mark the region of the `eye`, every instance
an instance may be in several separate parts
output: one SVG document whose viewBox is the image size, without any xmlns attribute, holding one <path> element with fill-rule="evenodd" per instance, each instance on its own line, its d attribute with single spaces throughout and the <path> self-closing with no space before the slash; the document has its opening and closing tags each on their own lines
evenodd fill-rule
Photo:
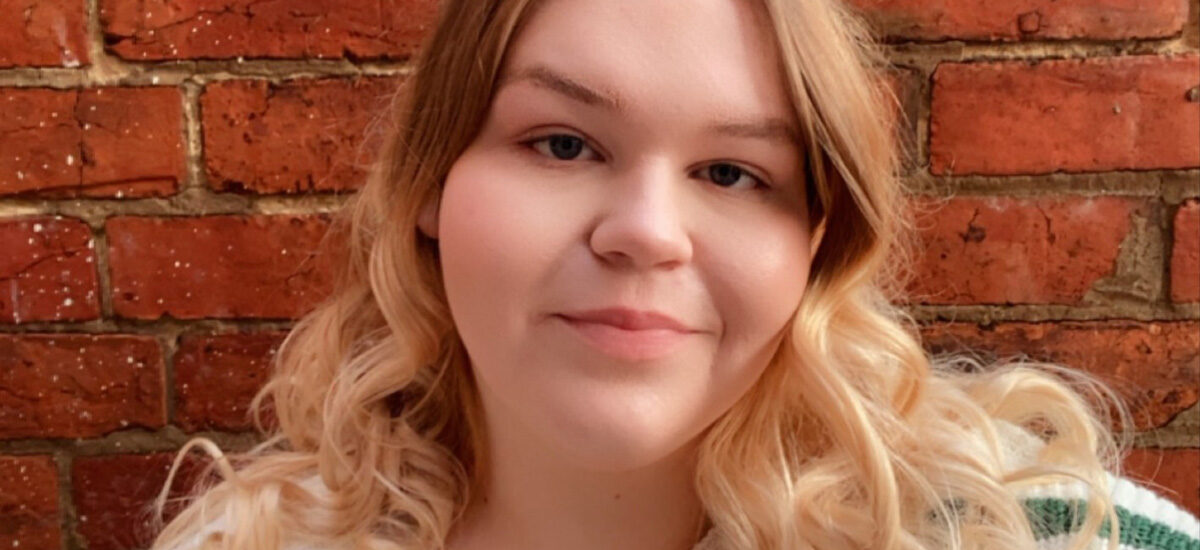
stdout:
<svg viewBox="0 0 1200 550">
<path fill-rule="evenodd" d="M 584 138 L 572 134 L 562 133 L 555 133 L 525 141 L 524 144 L 532 148 L 544 156 L 555 160 L 566 161 L 579 160 L 580 155 L 589 152 L 591 157 L 581 160 L 597 160 L 601 157 L 587 142 Z M 724 188 L 736 188 L 740 182 L 749 190 L 766 190 L 770 188 L 762 179 L 741 166 L 726 162 L 718 162 L 701 169 L 702 176 Z"/>
<path fill-rule="evenodd" d="M 743 186 L 748 186 L 749 189 L 768 188 L 762 179 L 754 175 L 742 167 L 727 162 L 713 163 L 699 171 L 707 178 L 722 187 L 729 188 L 735 188 L 739 182 L 744 182 Z"/>
<path fill-rule="evenodd" d="M 593 160 L 599 158 L 593 149 L 587 145 L 583 138 L 569 134 L 558 133 L 536 138 L 525 143 L 545 156 L 564 161 L 574 160 L 585 151 L 591 151 L 591 159 L 584 160 Z"/>
</svg>

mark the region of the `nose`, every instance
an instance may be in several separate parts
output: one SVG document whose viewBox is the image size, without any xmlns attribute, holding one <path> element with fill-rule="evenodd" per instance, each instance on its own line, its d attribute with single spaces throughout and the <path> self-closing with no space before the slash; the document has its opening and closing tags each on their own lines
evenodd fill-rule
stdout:
<svg viewBox="0 0 1200 550">
<path fill-rule="evenodd" d="M 648 163 L 630 169 L 624 174 L 614 174 L 615 180 L 609 184 L 603 209 L 591 235 L 590 244 L 595 254 L 615 266 L 642 269 L 661 267 L 670 268 L 690 261 L 692 254 L 691 238 L 686 226 L 683 200 L 685 196 L 676 180 L 679 176 L 672 171 L 666 162 Z"/>
</svg>

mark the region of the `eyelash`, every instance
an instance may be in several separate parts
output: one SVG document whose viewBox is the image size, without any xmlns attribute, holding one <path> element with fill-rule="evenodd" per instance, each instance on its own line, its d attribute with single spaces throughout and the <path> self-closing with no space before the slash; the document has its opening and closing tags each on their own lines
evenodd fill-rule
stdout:
<svg viewBox="0 0 1200 550">
<path fill-rule="evenodd" d="M 527 139 L 520 144 L 528 148 L 538 155 L 550 162 L 558 162 L 569 163 L 575 159 L 567 160 L 558 159 L 552 156 L 546 156 L 535 148 L 534 144 L 547 140 L 555 136 L 567 136 L 582 140 L 585 146 L 593 150 L 599 157 L 599 152 L 588 143 L 589 140 L 574 134 L 559 131 L 545 134 Z M 736 167 L 743 171 L 744 175 L 749 177 L 756 183 L 750 191 L 764 192 L 770 190 L 772 187 L 761 178 L 745 167 L 735 163 L 729 162 L 717 162 L 704 167 L 709 168 L 715 165 L 724 164 Z M 717 186 L 727 190 L 733 189 L 729 187 Z"/>
</svg>

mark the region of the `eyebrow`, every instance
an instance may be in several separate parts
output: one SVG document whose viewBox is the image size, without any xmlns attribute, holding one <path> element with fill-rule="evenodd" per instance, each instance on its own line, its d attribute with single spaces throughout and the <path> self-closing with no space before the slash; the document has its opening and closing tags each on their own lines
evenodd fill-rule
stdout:
<svg viewBox="0 0 1200 550">
<path fill-rule="evenodd" d="M 611 92 L 596 90 L 553 70 L 546 66 L 538 64 L 525 68 L 514 74 L 505 74 L 500 77 L 497 89 L 518 81 L 528 81 L 536 85 L 590 106 L 597 107 L 611 111 L 622 111 L 626 101 L 619 95 Z M 709 131 L 733 137 L 766 139 L 792 145 L 801 144 L 799 133 L 793 124 L 783 118 L 772 117 L 764 119 L 743 120 L 739 119 L 728 119 L 715 122 L 707 126 Z"/>
</svg>

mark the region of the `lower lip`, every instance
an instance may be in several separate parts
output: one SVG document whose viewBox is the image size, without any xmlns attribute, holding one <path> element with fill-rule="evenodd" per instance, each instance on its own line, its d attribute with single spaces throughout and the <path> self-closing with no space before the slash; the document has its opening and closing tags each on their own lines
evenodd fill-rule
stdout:
<svg viewBox="0 0 1200 550">
<path fill-rule="evenodd" d="M 669 355 L 691 334 L 689 333 L 666 329 L 628 330 L 601 323 L 586 322 L 557 315 L 555 317 L 563 321 L 581 335 L 585 341 L 600 351 L 617 359 L 633 362 L 651 361 Z"/>
</svg>

